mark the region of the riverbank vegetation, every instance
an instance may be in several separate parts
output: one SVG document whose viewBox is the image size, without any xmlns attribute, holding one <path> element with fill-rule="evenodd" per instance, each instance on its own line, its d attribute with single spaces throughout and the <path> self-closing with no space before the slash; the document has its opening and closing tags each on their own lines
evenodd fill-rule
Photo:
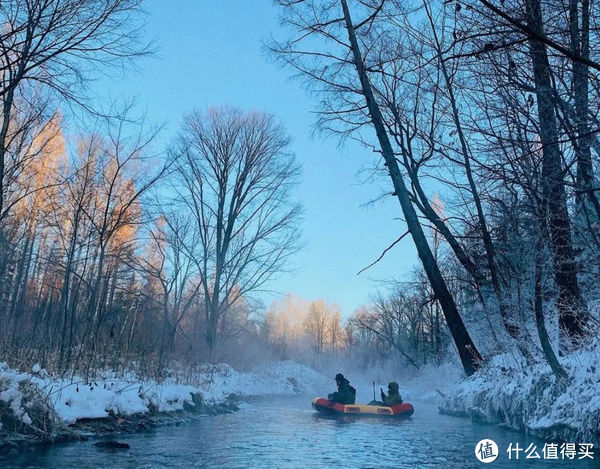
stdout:
<svg viewBox="0 0 600 469">
<path fill-rule="evenodd" d="M 165 148 L 156 148 L 156 131 L 135 115 L 131 106 L 104 109 L 87 95 L 86 82 L 96 77 L 96 65 L 105 73 L 114 65 L 123 66 L 150 51 L 141 41 L 142 15 L 140 2 L 130 0 L 54 2 L 13 1 L 3 3 L 0 12 L 5 29 L 2 71 L 3 126 L 0 135 L 0 294 L 1 310 L 0 355 L 12 364 L 37 363 L 57 374 L 82 374 L 90 379 L 97 369 L 124 370 L 135 365 L 146 375 L 159 377 L 173 356 L 192 365 L 214 360 L 218 342 L 252 329 L 253 292 L 262 288 L 274 274 L 284 270 L 286 259 L 297 250 L 300 208 L 288 195 L 297 180 L 298 167 L 288 147 L 290 139 L 282 125 L 269 114 L 226 107 L 192 111 L 184 117 L 179 133 Z M 76 125 L 75 112 L 84 113 L 83 124 Z M 60 107 L 76 108 L 66 118 Z"/>
<path fill-rule="evenodd" d="M 597 387 L 597 370 L 588 360 L 597 356 L 600 247 L 598 104 L 600 71 L 596 4 L 583 0 L 506 1 L 458 0 L 407 3 L 394 0 L 276 0 L 284 26 L 264 45 L 271 58 L 303 82 L 318 99 L 317 130 L 340 139 L 358 141 L 372 158 L 369 182 L 381 190 L 380 199 L 394 199 L 405 227 L 362 274 L 402 243 L 414 243 L 420 263 L 411 274 L 387 280 L 371 301 L 344 317 L 332 300 L 285 295 L 268 307 L 256 299 L 274 277 L 289 270 L 291 257 L 302 247 L 300 228 L 302 210 L 294 193 L 300 173 L 287 130 L 272 114 L 229 107 L 189 110 L 172 139 L 161 142 L 158 130 L 128 105 L 103 105 L 89 95 L 89 82 L 154 51 L 143 39 L 144 17 L 139 0 L 7 1 L 0 4 L 0 100 L 0 359 L 28 373 L 35 363 L 68 388 L 81 383 L 90 389 L 104 373 L 130 374 L 158 385 L 179 378 L 191 386 L 205 365 L 223 362 L 248 370 L 260 361 L 293 359 L 322 370 L 343 367 L 371 369 L 392 364 L 398 370 L 419 370 L 424 366 L 458 360 L 468 381 L 458 392 L 467 404 L 447 403 L 450 411 L 487 416 L 523 428 L 541 428 L 544 417 L 567 427 L 587 426 L 582 436 L 598 432 L 592 420 L 563 421 L 561 397 L 572 393 L 587 399 L 587 385 Z M 3 409 L 24 418 L 13 381 L 6 381 L 0 392 Z M 505 388 L 516 392 L 500 396 L 494 391 L 498 373 Z M 538 407 L 528 402 L 548 389 Z M 100 412 L 109 412 L 110 405 L 98 400 Z"/>
<path fill-rule="evenodd" d="M 241 399 L 257 396 L 306 393 L 314 389 L 326 389 L 328 381 L 324 376 L 304 365 L 288 361 L 258 365 L 246 372 L 238 372 L 226 364 L 213 365 L 207 364 L 194 370 L 193 375 L 179 375 L 175 369 L 171 371 L 171 376 L 160 381 L 138 376 L 134 373 L 98 372 L 92 381 L 78 376 L 63 378 L 52 376 L 38 365 L 25 372 L 15 370 L 0 362 L 0 452 L 32 446 L 81 439 L 91 435 L 119 434 L 145 430 L 154 426 L 180 422 L 195 414 L 212 415 L 236 412 Z"/>
<path fill-rule="evenodd" d="M 429 297 L 438 307 L 467 376 L 485 378 L 477 400 L 497 401 L 494 357 L 509 355 L 511 364 L 503 367 L 506 386 L 519 388 L 530 374 L 543 375 L 547 366 L 551 375 L 532 384 L 535 389 L 548 387 L 547 400 L 534 411 L 551 419 L 560 394 L 550 392 L 552 386 L 565 392 L 574 382 L 593 387 L 596 379 L 594 367 L 569 365 L 580 355 L 596 357 L 592 343 L 598 335 L 598 235 L 600 212 L 598 203 L 596 93 L 598 80 L 596 6 L 584 1 L 559 2 L 531 0 L 523 3 L 475 1 L 416 2 L 380 1 L 303 2 L 279 0 L 283 20 L 293 32 L 268 44 L 271 51 L 284 66 L 290 68 L 320 99 L 318 127 L 325 132 L 362 142 L 366 151 L 374 152 L 372 179 L 384 187 L 381 197 L 397 198 L 407 229 L 383 254 L 410 234 L 421 260 Z M 527 408 L 531 395 L 525 389 L 495 403 L 497 420 L 526 427 L 528 418 L 515 409 Z M 399 316 L 409 295 L 404 287 L 391 308 Z M 377 322 L 388 308 L 379 300 L 371 320 Z M 597 423 L 587 429 L 585 435 L 597 434 Z M 426 327 L 432 337 L 437 327 L 431 321 Z M 431 186 L 440 195 L 435 204 Z M 573 427 L 585 424 L 578 418 Z"/>
</svg>

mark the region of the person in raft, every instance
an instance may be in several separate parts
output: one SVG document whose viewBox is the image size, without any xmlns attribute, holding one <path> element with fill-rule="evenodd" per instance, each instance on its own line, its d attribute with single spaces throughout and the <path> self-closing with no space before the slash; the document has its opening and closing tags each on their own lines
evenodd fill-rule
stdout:
<svg viewBox="0 0 600 469">
<path fill-rule="evenodd" d="M 335 376 L 335 380 L 339 391 L 327 395 L 329 400 L 343 404 L 354 404 L 356 396 L 356 389 L 350 385 L 348 380 L 340 373 Z"/>
<path fill-rule="evenodd" d="M 368 405 L 389 406 L 387 407 L 402 404 L 403 401 L 399 393 L 399 386 L 397 382 L 392 381 L 388 385 L 388 392 L 387 396 L 381 388 L 381 401 L 371 401 Z"/>
</svg>

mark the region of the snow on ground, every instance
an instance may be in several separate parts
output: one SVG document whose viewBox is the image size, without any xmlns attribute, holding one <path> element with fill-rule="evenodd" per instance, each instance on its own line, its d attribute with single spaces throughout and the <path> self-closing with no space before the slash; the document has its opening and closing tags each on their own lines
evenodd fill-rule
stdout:
<svg viewBox="0 0 600 469">
<path fill-rule="evenodd" d="M 25 384 L 34 384 L 47 396 L 49 404 L 62 422 L 69 424 L 81 419 L 91 419 L 107 417 L 110 413 L 118 415 L 128 415 L 147 412 L 151 410 L 166 411 L 182 410 L 187 405 L 194 406 L 194 396 L 199 394 L 207 401 L 221 401 L 231 393 L 245 396 L 302 393 L 324 386 L 327 378 L 308 367 L 291 361 L 262 364 L 249 372 L 239 372 L 225 364 L 214 365 L 196 376 L 194 385 L 178 384 L 174 378 L 160 383 L 150 380 L 139 379 L 133 372 L 118 377 L 112 373 L 107 373 L 88 383 L 77 377 L 68 380 L 51 377 L 36 364 L 30 373 L 23 373 L 9 368 L 0 362 L 0 403 L 9 407 L 17 420 L 29 425 L 31 421 L 28 411 L 31 404 L 24 398 Z"/>
<path fill-rule="evenodd" d="M 561 362 L 569 377 L 566 383 L 557 382 L 549 366 L 545 364 L 540 364 L 527 371 L 510 367 L 508 357 L 497 356 L 481 370 L 452 389 L 448 394 L 441 407 L 443 411 L 471 417 L 488 422 L 505 424 L 513 428 L 531 433 L 547 439 L 592 443 L 597 447 L 600 443 L 600 343 L 561 358 Z"/>
<path fill-rule="evenodd" d="M 203 391 L 204 398 L 208 400 L 219 400 L 231 393 L 248 396 L 283 394 L 311 394 L 326 388 L 329 381 L 325 376 L 309 367 L 292 361 L 288 360 L 276 362 L 260 364 L 248 372 L 238 372 L 228 365 L 224 364 L 215 365 L 214 369 L 201 374 L 198 381 L 199 386 Z"/>
<path fill-rule="evenodd" d="M 118 375 L 111 372 L 102 373 L 89 383 L 78 377 L 70 379 L 61 379 L 50 376 L 36 364 L 29 373 L 19 372 L 0 362 L 0 404 L 9 407 L 16 420 L 31 425 L 29 410 L 32 398 L 26 395 L 26 384 L 37 387 L 47 399 L 48 404 L 61 422 L 71 424 L 78 420 L 104 418 L 111 414 L 124 416 L 152 411 L 181 411 L 187 406 L 194 406 L 194 396 L 201 395 L 204 402 L 219 403 L 232 393 L 241 396 L 304 394 L 323 397 L 336 390 L 333 376 L 326 376 L 305 365 L 292 361 L 280 361 L 261 364 L 246 372 L 237 371 L 227 364 L 206 365 L 183 384 L 175 377 L 159 382 L 140 378 L 133 373 Z M 388 381 L 397 381 L 400 385 L 400 391 L 405 401 L 440 399 L 436 389 L 443 387 L 443 381 L 457 382 L 455 366 L 446 365 L 426 369 L 410 379 L 393 376 L 381 371 L 377 373 L 354 373 L 350 370 L 346 375 L 357 389 L 357 402 L 369 402 L 373 396 L 372 379 L 376 380 L 376 398 L 379 399 L 379 388 L 386 390 Z"/>
</svg>

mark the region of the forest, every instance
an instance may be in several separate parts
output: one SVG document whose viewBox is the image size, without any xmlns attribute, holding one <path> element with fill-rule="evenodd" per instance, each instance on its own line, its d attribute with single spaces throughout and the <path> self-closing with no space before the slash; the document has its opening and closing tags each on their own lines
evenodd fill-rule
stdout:
<svg viewBox="0 0 600 469">
<path fill-rule="evenodd" d="M 357 138 L 380 156 L 374 168 L 390 179 L 390 197 L 397 197 L 408 230 L 415 244 L 434 299 L 442 312 L 466 374 L 477 371 L 484 357 L 505 350 L 517 351 L 529 366 L 545 359 L 558 377 L 566 375 L 556 355 L 580 347 L 596 334 L 595 300 L 598 204 L 594 168 L 596 137 L 593 89 L 598 64 L 593 60 L 595 39 L 593 6 L 586 2 L 550 5 L 535 1 L 497 6 L 487 2 L 408 5 L 398 2 L 361 2 L 351 11 L 347 3 L 323 3 L 281 2 L 285 17 L 298 33 L 289 40 L 271 44 L 282 62 L 297 71 L 322 94 L 320 126 L 345 138 Z M 476 348 L 464 320 L 474 315 L 490 340 Z M 442 212 L 426 189 L 431 186 L 442 187 L 446 203 Z M 444 245 L 442 263 L 426 236 L 431 229 Z"/>
<path fill-rule="evenodd" d="M 171 10 L 198 21 L 196 32 L 177 26 L 159 6 L 140 0 L 8 0 L 0 3 L 0 451 L 22 447 L 24 441 L 65 441 L 116 429 L 154 426 L 153 418 L 178 419 L 185 413 L 236 414 L 238 418 L 195 421 L 170 440 L 134 440 L 149 453 L 165 446 L 169 458 L 189 468 L 197 431 L 215 465 L 281 465 L 281 449 L 304 468 L 345 458 L 337 427 L 301 412 L 311 395 L 352 379 L 361 403 L 376 394 L 376 381 L 388 386 L 411 408 L 407 425 L 394 427 L 404 442 L 413 440 L 431 454 L 431 438 L 438 438 L 449 461 L 457 454 L 457 441 L 475 442 L 486 436 L 479 422 L 501 424 L 484 430 L 506 447 L 506 427 L 523 432 L 517 437 L 599 444 L 600 281 L 600 53 L 598 4 L 586 0 L 277 0 L 252 8 L 224 0 L 222 5 L 181 2 Z M 339 266 L 325 255 L 318 261 L 351 290 L 349 271 L 369 253 L 378 253 L 351 275 L 371 285 L 368 299 L 349 308 L 338 297 L 321 294 L 319 272 L 309 272 L 312 284 L 299 274 L 313 242 L 325 253 L 346 248 L 348 265 Z M 128 72 L 138 71 L 140 89 L 156 86 L 142 66 L 156 60 L 173 88 L 181 87 L 185 111 L 162 123 L 144 108 L 155 104 L 165 116 L 171 94 L 158 103 L 139 103 L 137 96 L 108 96 Z M 346 199 L 366 186 L 374 196 L 363 204 L 390 222 L 395 240 L 384 244 L 375 224 L 355 246 L 344 243 L 367 217 L 350 220 L 344 205 L 333 213 L 315 212 L 313 205 Z M 239 76 L 216 70 L 225 87 L 238 87 L 239 103 L 208 95 L 206 88 L 211 51 L 237 63 Z M 259 25 L 268 34 L 254 38 L 262 60 L 245 57 L 243 29 L 267 11 L 277 19 L 277 27 Z M 380 451 L 401 459 L 385 461 L 365 452 L 356 460 L 370 467 L 422 464 L 400 446 Z M 174 69 L 148 31 L 160 16 L 160 32 L 187 56 Z M 311 196 L 305 178 L 330 170 L 348 192 L 335 194 L 334 184 Z M 357 425 L 343 426 L 356 442 L 388 441 L 388 426 L 374 424 L 369 435 Z M 256 437 L 271 426 L 287 436 L 292 425 L 300 440 L 275 438 L 268 454 L 258 455 Z M 312 117 L 311 139 L 327 148 L 316 158 L 296 135 L 304 112 Z M 296 86 L 311 105 L 281 110 L 278 92 L 292 94 Z M 366 163 L 354 180 L 341 180 L 356 154 Z M 258 82 L 274 95 L 248 107 Z M 235 435 L 240 447 L 220 447 L 219 434 Z M 284 85 L 263 70 L 264 62 L 291 81 Z M 321 451 L 297 452 L 317 436 Z M 271 399 L 237 406 L 247 396 Z M 279 278 L 289 278 L 290 291 L 279 290 Z M 415 253 L 412 269 L 401 267 L 410 253 Z M 454 416 L 471 417 L 472 422 L 454 423 Z M 60 449 L 49 465 L 61 466 Z"/>
<path fill-rule="evenodd" d="M 246 370 L 261 360 L 294 360 L 329 372 L 332 362 L 365 370 L 383 366 L 416 373 L 426 366 L 457 362 L 465 377 L 476 375 L 500 357 L 508 357 L 516 380 L 540 366 L 549 368 L 556 383 L 569 383 L 577 372 L 567 357 L 598 353 L 600 255 L 599 112 L 600 75 L 598 5 L 588 0 L 422 0 L 275 0 L 282 27 L 263 40 L 264 56 L 305 88 L 314 103 L 316 134 L 359 144 L 370 158 L 368 183 L 383 189 L 373 204 L 394 199 L 403 230 L 359 276 L 393 253 L 398 244 L 413 243 L 419 258 L 414 269 L 375 285 L 370 302 L 342 312 L 333 298 L 306 298 L 284 291 L 269 305 L 260 300 L 274 278 L 289 272 L 291 260 L 302 253 L 303 207 L 294 195 L 302 176 L 303 155 L 292 152 L 292 136 L 275 114 L 235 106 L 191 107 L 180 119 L 175 137 L 163 140 L 159 123 L 148 121 L 131 102 L 104 103 L 92 96 L 92 83 L 100 72 L 109 76 L 156 52 L 143 33 L 146 14 L 142 0 L 7 0 L 0 3 L 0 99 L 0 361 L 23 370 L 37 363 L 57 376 L 94 378 L 101 370 L 131 371 L 160 381 L 176 371 L 221 362 Z"/>
</svg>

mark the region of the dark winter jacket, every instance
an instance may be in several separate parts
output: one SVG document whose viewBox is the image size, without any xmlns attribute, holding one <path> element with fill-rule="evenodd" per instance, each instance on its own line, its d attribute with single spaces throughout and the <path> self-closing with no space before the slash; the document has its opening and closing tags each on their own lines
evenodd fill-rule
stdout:
<svg viewBox="0 0 600 469">
<path fill-rule="evenodd" d="M 338 391 L 328 395 L 329 400 L 343 404 L 354 404 L 356 396 L 356 390 L 350 385 L 348 380 L 344 379 L 339 381 L 338 382 Z"/>
<path fill-rule="evenodd" d="M 390 382 L 388 388 L 389 392 L 386 396 L 382 389 L 381 396 L 383 402 L 385 406 L 391 406 L 401 404 L 403 401 L 399 393 L 399 385 L 395 382 Z"/>
</svg>

